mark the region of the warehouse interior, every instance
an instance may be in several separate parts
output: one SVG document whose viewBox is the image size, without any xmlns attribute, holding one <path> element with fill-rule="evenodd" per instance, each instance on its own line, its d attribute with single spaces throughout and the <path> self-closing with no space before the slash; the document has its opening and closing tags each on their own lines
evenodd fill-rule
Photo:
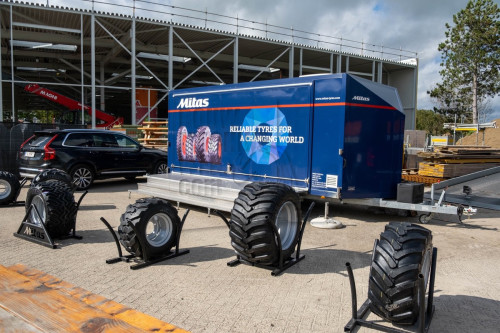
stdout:
<svg viewBox="0 0 500 333">
<path fill-rule="evenodd" d="M 33 121 L 33 111 L 38 110 L 36 121 L 55 122 L 54 111 L 61 111 L 60 121 L 83 121 L 90 127 L 95 127 L 99 120 L 85 114 L 83 105 L 123 118 L 127 124 L 137 124 L 148 118 L 166 118 L 168 94 L 173 89 L 284 78 L 323 73 L 349 73 L 397 88 L 406 114 L 406 129 L 413 129 L 415 125 L 418 62 L 417 54 L 407 51 L 334 38 L 218 14 L 155 4 L 154 11 L 148 1 L 134 1 L 133 6 L 119 5 L 106 1 L 95 2 L 81 1 L 82 9 L 15 1 L 0 1 L 0 19 L 1 61 L 0 118 L 4 121 Z M 132 104 L 142 108 L 142 112 L 136 111 Z M 35 92 L 41 87 L 50 92 Z M 75 110 L 75 102 L 80 110 Z"/>
</svg>

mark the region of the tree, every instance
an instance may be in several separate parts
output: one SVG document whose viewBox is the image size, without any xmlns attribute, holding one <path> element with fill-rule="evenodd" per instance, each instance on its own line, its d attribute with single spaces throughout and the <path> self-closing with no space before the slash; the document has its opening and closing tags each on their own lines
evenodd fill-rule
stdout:
<svg viewBox="0 0 500 333">
<path fill-rule="evenodd" d="M 500 8 L 490 0 L 470 0 L 466 7 L 453 16 L 453 27 L 446 23 L 445 41 L 439 44 L 438 49 L 441 53 L 441 64 L 443 68 L 440 72 L 443 81 L 429 92 L 430 96 L 436 98 L 439 104 L 438 112 L 448 115 L 459 115 L 472 113 L 473 124 L 478 122 L 478 105 L 488 97 L 492 97 L 500 93 Z"/>
<path fill-rule="evenodd" d="M 416 110 L 416 130 L 425 130 L 428 134 L 433 135 L 439 135 L 444 133 L 443 124 L 445 123 L 445 119 L 443 115 L 438 114 L 431 110 Z"/>
</svg>

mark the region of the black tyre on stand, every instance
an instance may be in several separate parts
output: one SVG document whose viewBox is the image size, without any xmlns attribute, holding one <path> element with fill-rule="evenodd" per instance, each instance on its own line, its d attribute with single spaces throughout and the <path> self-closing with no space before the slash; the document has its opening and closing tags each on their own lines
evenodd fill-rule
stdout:
<svg viewBox="0 0 500 333">
<path fill-rule="evenodd" d="M 186 127 L 184 126 L 180 126 L 177 132 L 176 144 L 176 148 L 178 159 L 179 161 L 183 161 L 187 160 L 186 141 L 188 137 L 188 132 Z"/>
<path fill-rule="evenodd" d="M 211 136 L 211 132 L 209 126 L 202 126 L 198 128 L 195 137 L 195 141 L 196 155 L 198 162 L 205 163 L 209 162 L 210 155 L 209 154 L 209 141 Z"/>
<path fill-rule="evenodd" d="M 230 230 L 231 244 L 238 255 L 245 261 L 267 265 L 273 265 L 279 262 L 279 252 L 278 243 L 272 228 L 269 223 L 275 224 L 278 230 L 282 245 L 283 259 L 289 258 L 293 253 L 298 240 L 301 218 L 300 202 L 298 194 L 289 186 L 279 183 L 252 183 L 247 185 L 240 192 L 231 211 Z"/>
<path fill-rule="evenodd" d="M 75 224 L 77 209 L 73 194 L 64 183 L 56 181 L 40 182 L 29 188 L 26 198 L 25 206 L 27 212 L 32 204 L 38 212 L 38 215 L 33 207 L 30 212 L 29 219 L 32 223 L 39 225 L 43 224 L 51 237 L 55 238 L 68 235 L 73 228 Z"/>
<path fill-rule="evenodd" d="M 176 243 L 177 231 L 180 225 L 180 220 L 176 210 L 171 204 L 164 200 L 156 198 L 138 199 L 135 203 L 128 206 L 125 213 L 121 215 L 118 231 L 121 244 L 125 247 L 128 252 L 138 257 L 143 257 L 137 235 L 129 224 L 131 223 L 146 241 L 143 245 L 149 257 L 161 256 L 168 253 Z"/>
<path fill-rule="evenodd" d="M 80 164 L 75 166 L 71 169 L 70 174 L 73 183 L 78 190 L 85 190 L 90 187 L 94 180 L 94 173 L 93 169 L 89 166 L 85 164 Z"/>
<path fill-rule="evenodd" d="M 219 164 L 221 163 L 222 151 L 222 143 L 221 136 L 218 134 L 212 134 L 210 138 L 208 146 L 208 151 L 209 157 L 208 162 L 209 162 L 213 164 Z"/>
<path fill-rule="evenodd" d="M 418 225 L 404 222 L 390 222 L 386 227 L 374 249 L 370 272 L 368 296 L 372 312 L 385 319 L 396 324 L 409 325 L 413 324 L 419 316 L 419 288 L 418 277 L 420 273 L 424 276 L 426 287 L 430 272 L 432 257 L 432 236 L 429 230 Z"/>
<path fill-rule="evenodd" d="M 68 185 L 69 188 L 72 189 L 75 187 L 72 181 L 72 179 L 70 175 L 64 171 L 59 169 L 49 169 L 41 172 L 32 179 L 31 186 L 37 185 L 35 184 L 48 181 L 58 181 Z"/>
<path fill-rule="evenodd" d="M 20 187 L 20 183 L 18 179 L 14 174 L 4 171 L 0 171 L 0 205 L 6 205 L 16 200 L 19 193 Z"/>
</svg>

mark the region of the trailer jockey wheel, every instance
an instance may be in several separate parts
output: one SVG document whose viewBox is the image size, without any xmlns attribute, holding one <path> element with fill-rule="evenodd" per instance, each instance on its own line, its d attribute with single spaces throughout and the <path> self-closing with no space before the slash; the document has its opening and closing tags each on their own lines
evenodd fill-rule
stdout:
<svg viewBox="0 0 500 333">
<path fill-rule="evenodd" d="M 429 230 L 418 225 L 404 222 L 392 222 L 385 226 L 385 231 L 380 235 L 380 240 L 375 242 L 370 272 L 368 296 L 371 311 L 386 320 L 396 324 L 411 325 L 418 319 L 420 306 L 419 295 L 420 290 L 419 275 L 424 277 L 424 288 L 426 288 L 431 268 L 432 254 L 432 236 Z"/>
<path fill-rule="evenodd" d="M 231 211 L 231 219 L 229 223 L 230 230 L 231 244 L 237 254 L 242 260 L 252 263 L 264 265 L 276 265 L 280 260 L 278 244 L 275 234 L 269 222 L 273 223 L 278 231 L 281 242 L 283 259 L 288 259 L 293 253 L 298 240 L 301 221 L 301 213 L 299 196 L 290 186 L 279 183 L 252 183 L 247 185 L 240 192 Z"/>
<path fill-rule="evenodd" d="M 118 231 L 120 242 L 126 249 L 130 253 L 137 257 L 145 257 L 152 258 L 168 254 L 172 248 L 176 244 L 177 236 L 177 230 L 181 223 L 176 210 L 171 204 L 164 200 L 156 198 L 138 199 L 135 203 L 128 206 L 125 213 L 121 216 Z M 144 240 L 142 246 L 138 238 Z M 141 234 L 136 235 L 134 230 Z M 142 253 L 143 250 L 148 253 Z M 130 224 L 134 225 L 133 229 Z"/>
</svg>

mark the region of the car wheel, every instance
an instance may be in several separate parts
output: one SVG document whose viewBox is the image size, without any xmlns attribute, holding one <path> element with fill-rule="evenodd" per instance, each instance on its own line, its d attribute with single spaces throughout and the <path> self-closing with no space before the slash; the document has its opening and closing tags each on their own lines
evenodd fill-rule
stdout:
<svg viewBox="0 0 500 333">
<path fill-rule="evenodd" d="M 154 170 L 154 174 L 164 174 L 168 173 L 168 163 L 165 161 L 160 161 L 156 166 Z"/>
<path fill-rule="evenodd" d="M 93 182 L 94 178 L 94 173 L 92 169 L 92 168 L 87 165 L 81 164 L 79 164 L 72 168 L 70 172 L 71 177 L 73 180 L 73 182 L 78 190 L 85 190 L 89 188 Z"/>
</svg>

